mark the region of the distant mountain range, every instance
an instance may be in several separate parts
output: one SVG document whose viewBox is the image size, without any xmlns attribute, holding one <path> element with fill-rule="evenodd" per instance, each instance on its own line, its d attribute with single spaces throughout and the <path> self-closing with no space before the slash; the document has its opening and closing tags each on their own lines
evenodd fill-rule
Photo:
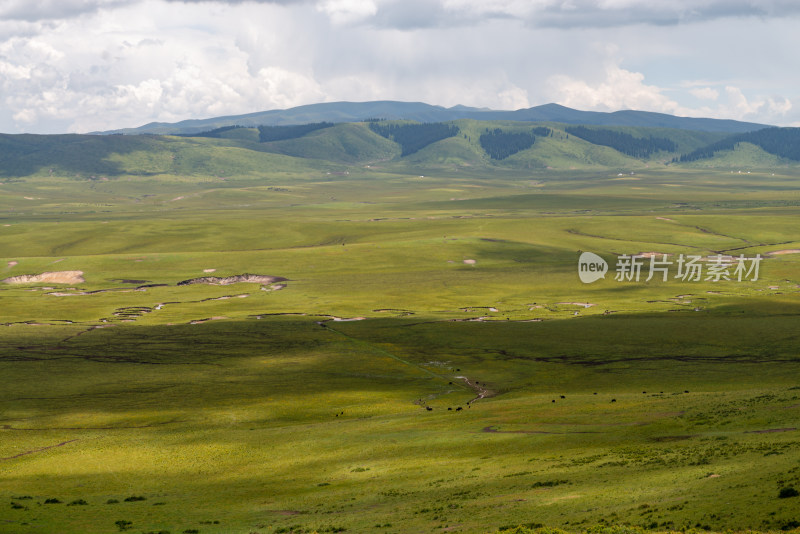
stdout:
<svg viewBox="0 0 800 534">
<path fill-rule="evenodd" d="M 0 179 L 14 179 L 34 176 L 97 180 L 118 176 L 173 176 L 260 177 L 266 172 L 305 175 L 347 173 L 352 168 L 369 169 L 374 166 L 419 174 L 426 169 L 503 169 L 523 172 L 578 171 L 628 172 L 669 167 L 684 168 L 769 169 L 800 166 L 800 128 L 759 128 L 744 132 L 706 131 L 698 129 L 584 124 L 612 118 L 643 121 L 689 121 L 696 126 L 747 128 L 747 123 L 679 118 L 649 113 L 628 112 L 587 114 L 556 106 L 523 111 L 529 117 L 547 112 L 569 115 L 560 119 L 579 123 L 521 120 L 457 120 L 434 122 L 434 111 L 422 122 L 386 120 L 395 107 L 392 102 L 368 108 L 352 105 L 376 117 L 360 122 L 329 121 L 300 124 L 245 126 L 241 117 L 229 120 L 240 125 L 217 126 L 203 121 L 193 121 L 193 128 L 203 131 L 173 135 L 57 135 L 0 135 Z M 515 112 L 472 111 L 475 115 L 486 119 L 496 113 L 507 118 Z M 295 113 L 298 121 L 317 120 L 321 115 Z M 428 110 L 459 113 L 465 109 L 447 110 L 423 105 Z"/>
<path fill-rule="evenodd" d="M 261 126 L 292 125 L 325 122 L 339 123 L 364 121 L 370 119 L 409 120 L 428 123 L 467 119 L 491 121 L 545 122 L 602 126 L 619 126 L 665 128 L 735 134 L 759 130 L 770 125 L 719 119 L 680 117 L 666 114 L 642 111 L 627 110 L 608 113 L 576 110 L 556 104 L 549 104 L 512 111 L 502 111 L 462 106 L 447 108 L 418 102 L 374 101 L 357 103 L 351 102 L 339 102 L 312 104 L 283 110 L 274 110 L 240 115 L 181 121 L 176 123 L 151 123 L 135 128 L 128 128 L 96 133 L 103 134 L 193 134 L 233 125 L 249 127 Z"/>
</svg>

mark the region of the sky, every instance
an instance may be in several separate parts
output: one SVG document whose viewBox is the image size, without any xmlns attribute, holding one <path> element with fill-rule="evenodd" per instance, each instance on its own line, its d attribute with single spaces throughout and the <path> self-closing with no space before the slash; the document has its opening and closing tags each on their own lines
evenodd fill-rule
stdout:
<svg viewBox="0 0 800 534">
<path fill-rule="evenodd" d="M 166 122 L 255 112 L 321 102 L 386 100 L 419 101 L 447 107 L 458 105 L 513 110 L 554 102 L 581 110 L 608 111 L 635 109 L 685 116 L 735 119 L 784 126 L 800 126 L 800 0 L 111 0 L 0 0 L 0 133 L 80 133 L 138 126 L 155 121 Z"/>
</svg>

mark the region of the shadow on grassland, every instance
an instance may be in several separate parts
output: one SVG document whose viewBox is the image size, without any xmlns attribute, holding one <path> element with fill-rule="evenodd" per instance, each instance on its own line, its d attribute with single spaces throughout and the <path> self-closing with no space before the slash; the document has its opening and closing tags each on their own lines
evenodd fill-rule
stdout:
<svg viewBox="0 0 800 534">
<path fill-rule="evenodd" d="M 690 310 L 647 314 L 619 314 L 537 322 L 471 322 L 425 323 L 416 318 L 372 321 L 340 325 L 347 334 L 375 343 L 392 343 L 402 353 L 416 354 L 421 358 L 430 358 L 436 355 L 458 355 L 462 358 L 481 358 L 486 354 L 494 354 L 496 359 L 561 363 L 586 366 L 599 366 L 622 362 L 675 361 L 687 362 L 750 363 L 779 362 L 800 365 L 797 349 L 800 328 L 800 304 L 751 299 L 747 301 L 696 312 Z"/>
</svg>

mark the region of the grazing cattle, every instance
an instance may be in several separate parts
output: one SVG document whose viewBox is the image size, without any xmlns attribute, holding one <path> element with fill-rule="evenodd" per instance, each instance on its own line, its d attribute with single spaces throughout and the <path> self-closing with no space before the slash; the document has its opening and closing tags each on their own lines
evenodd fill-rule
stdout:
<svg viewBox="0 0 800 534">
<path fill-rule="evenodd" d="M 448 409 L 447 407 L 448 411 L 452 411 L 452 407 L 448 407 Z"/>
<path fill-rule="evenodd" d="M 566 397 L 563 395 L 560 396 L 561 399 L 565 399 Z"/>
<path fill-rule="evenodd" d="M 557 401 L 554 399 L 550 402 L 554 403 Z"/>
<path fill-rule="evenodd" d="M 460 406 L 456 408 L 456 411 L 461 411 L 462 409 L 462 407 Z"/>
<path fill-rule="evenodd" d="M 428 411 L 432 411 L 433 409 L 432 407 L 428 406 L 426 406 L 426 410 Z"/>
<path fill-rule="evenodd" d="M 612 399 L 611 402 L 614 403 L 616 402 L 616 399 Z"/>
</svg>

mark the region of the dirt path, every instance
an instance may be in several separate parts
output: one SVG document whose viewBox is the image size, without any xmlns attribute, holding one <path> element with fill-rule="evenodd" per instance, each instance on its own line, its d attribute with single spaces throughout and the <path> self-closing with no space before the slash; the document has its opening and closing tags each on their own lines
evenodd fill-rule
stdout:
<svg viewBox="0 0 800 534">
<path fill-rule="evenodd" d="M 800 253 L 800 249 L 783 249 L 785 250 L 780 250 L 768 252 L 766 252 L 766 255 L 771 256 L 775 256 L 791 254 L 796 254 Z"/>
<path fill-rule="evenodd" d="M 31 428 L 16 428 L 6 424 L 0 426 L 0 429 L 4 430 L 21 431 L 51 431 L 56 430 L 60 431 L 67 430 L 72 431 L 95 430 L 116 430 L 135 429 L 150 428 L 173 424 L 186 422 L 187 420 L 174 419 L 169 421 L 149 423 L 142 425 L 112 426 L 90 427 L 53 427 Z"/>
<path fill-rule="evenodd" d="M 0 461 L 15 459 L 24 456 L 51 449 L 63 446 L 73 442 L 79 441 L 81 439 L 73 439 L 53 445 L 27 451 L 18 454 L 13 456 L 8 457 L 0 458 Z"/>
<path fill-rule="evenodd" d="M 771 433 L 784 432 L 795 431 L 798 429 L 795 427 L 790 427 L 786 428 L 780 428 L 760 430 L 750 431 L 744 433 L 753 433 L 760 434 Z"/>
<path fill-rule="evenodd" d="M 406 365 L 417 369 L 441 381 L 447 381 L 449 386 L 451 382 L 447 377 L 437 374 L 422 366 L 399 357 L 381 348 L 370 343 L 353 337 L 331 327 L 329 322 L 324 322 L 318 321 L 317 324 L 356 343 L 369 347 L 372 350 L 378 352 Z M 464 384 L 475 392 L 476 396 L 467 402 L 468 405 L 478 400 L 495 396 L 497 393 L 482 386 L 464 376 L 457 376 L 454 378 L 464 380 Z M 416 403 L 421 405 L 425 404 L 418 401 Z"/>
<path fill-rule="evenodd" d="M 443 389 L 439 394 L 428 395 L 427 400 L 432 400 L 436 397 L 450 392 L 446 387 L 453 383 L 446 377 L 433 372 L 426 368 L 413 362 L 411 362 L 391 353 L 380 347 L 373 344 L 348 335 L 341 331 L 331 327 L 329 322 L 323 322 L 317 321 L 318 325 L 349 340 L 354 343 L 366 347 L 375 352 L 379 353 L 395 360 L 407 366 L 412 367 L 428 375 L 442 383 Z M 477 386 L 468 381 L 463 377 L 468 386 L 478 391 L 478 397 L 468 401 L 468 404 L 481 398 L 484 398 L 492 393 Z M 416 399 L 413 403 L 423 408 L 427 406 L 426 402 L 421 399 Z"/>
<path fill-rule="evenodd" d="M 601 239 L 625 242 L 629 242 L 629 239 L 598 235 L 586 233 L 576 229 L 567 229 L 566 232 L 570 234 Z M 706 250 L 704 247 L 688 245 L 679 243 L 665 242 L 652 242 L 653 244 L 660 245 L 668 245 L 700 250 Z M 689 225 L 681 225 L 685 227 Z"/>
<path fill-rule="evenodd" d="M 498 433 L 521 434 L 542 434 L 551 435 L 574 434 L 589 434 L 598 433 L 600 432 L 586 431 L 555 432 L 546 431 L 526 430 L 499 430 L 495 425 L 483 427 L 482 432 L 487 433 Z"/>
<path fill-rule="evenodd" d="M 745 245 L 718 250 L 714 250 L 703 247 L 679 243 L 665 242 L 653 242 L 653 244 L 678 246 L 691 249 L 704 250 L 710 250 L 716 254 L 722 254 L 744 249 L 760 246 L 775 246 L 792 243 L 792 241 L 773 243 L 754 243 L 744 238 L 731 235 L 722 234 L 701 226 L 676 223 L 677 226 L 695 230 L 701 233 L 738 241 L 740 241 Z M 567 229 L 567 233 L 583 236 L 616 241 L 627 241 L 627 239 L 607 236 L 589 234 L 576 229 Z"/>
<path fill-rule="evenodd" d="M 496 395 L 496 393 L 483 387 L 476 383 L 474 383 L 464 376 L 456 376 L 455 378 L 463 380 L 465 384 L 476 392 L 477 396 L 466 403 L 470 404 L 476 401 Z"/>
<path fill-rule="evenodd" d="M 345 333 L 330 326 L 330 323 L 326 322 L 317 322 L 318 325 L 353 342 L 353 343 L 367 347 L 373 351 L 378 352 L 399 362 L 407 366 L 415 368 L 432 377 L 443 381 L 447 381 L 446 378 L 431 371 L 415 363 L 408 361 L 393 354 L 371 343 L 353 337 Z"/>
</svg>

